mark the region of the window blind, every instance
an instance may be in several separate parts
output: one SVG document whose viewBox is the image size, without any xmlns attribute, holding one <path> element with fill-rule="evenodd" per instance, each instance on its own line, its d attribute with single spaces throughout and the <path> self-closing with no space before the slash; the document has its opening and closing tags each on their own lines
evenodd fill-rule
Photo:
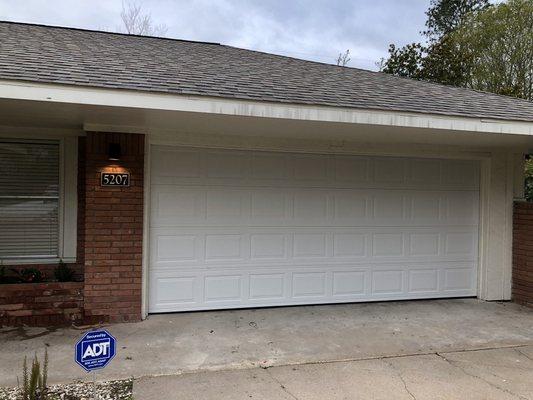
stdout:
<svg viewBox="0 0 533 400">
<path fill-rule="evenodd" d="M 33 143 L 0 141 L 0 259 L 35 258 L 47 258 L 58 257 L 59 237 L 59 143 Z"/>
</svg>

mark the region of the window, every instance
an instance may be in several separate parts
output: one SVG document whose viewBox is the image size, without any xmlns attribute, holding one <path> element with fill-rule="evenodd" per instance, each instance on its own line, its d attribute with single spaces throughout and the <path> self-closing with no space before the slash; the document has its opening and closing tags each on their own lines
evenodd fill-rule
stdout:
<svg viewBox="0 0 533 400">
<path fill-rule="evenodd" d="M 35 259 L 58 258 L 60 254 L 60 242 L 59 238 L 60 226 L 60 149 L 59 142 L 31 142 L 0 141 L 0 259 Z"/>
</svg>

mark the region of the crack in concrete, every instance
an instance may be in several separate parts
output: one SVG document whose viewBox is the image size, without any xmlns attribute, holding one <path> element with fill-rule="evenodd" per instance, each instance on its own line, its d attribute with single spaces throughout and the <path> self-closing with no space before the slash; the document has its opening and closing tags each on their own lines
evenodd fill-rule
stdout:
<svg viewBox="0 0 533 400">
<path fill-rule="evenodd" d="M 532 361 L 533 361 L 533 358 L 531 357 L 527 354 L 523 352 L 518 348 L 514 348 L 514 350 L 523 356 Z"/>
<path fill-rule="evenodd" d="M 436 352 L 435 354 L 446 362 L 450 365 L 460 370 L 465 374 L 486 383 L 486 384 L 510 395 L 521 400 L 528 400 L 528 398 L 524 397 L 494 383 L 466 370 L 466 369 L 461 367 L 453 361 L 445 357 L 443 354 Z"/>
<path fill-rule="evenodd" d="M 264 368 L 265 371 L 273 381 L 277 383 L 282 390 L 295 400 L 299 400 L 299 398 L 286 388 L 286 387 L 280 380 L 275 377 L 270 373 L 269 368 Z"/>
<path fill-rule="evenodd" d="M 383 361 L 387 364 L 392 368 L 398 377 L 402 382 L 405 390 L 410 396 L 413 400 L 416 400 L 416 398 L 413 393 L 409 390 L 406 382 L 402 375 L 400 370 L 394 366 L 392 362 L 388 361 Z"/>
<path fill-rule="evenodd" d="M 513 349 L 531 346 L 533 344 L 520 344 L 516 345 L 506 345 L 498 347 L 490 347 L 470 349 L 444 351 L 440 352 L 431 351 L 431 352 L 410 353 L 406 354 L 390 355 L 367 357 L 360 357 L 340 359 L 293 362 L 284 362 L 269 364 L 271 365 L 261 366 L 258 361 L 247 361 L 235 366 L 229 367 L 225 365 L 216 365 L 211 367 L 207 367 L 187 370 L 181 370 L 168 373 L 157 373 L 145 374 L 136 376 L 137 379 L 142 378 L 158 377 L 182 375 L 187 375 L 205 372 L 217 372 L 254 369 L 259 368 L 263 369 L 283 367 L 289 367 L 313 365 L 322 365 L 346 363 L 363 361 L 382 360 L 408 358 L 412 357 L 448 354 L 479 352 L 488 350 L 507 349 Z"/>
</svg>

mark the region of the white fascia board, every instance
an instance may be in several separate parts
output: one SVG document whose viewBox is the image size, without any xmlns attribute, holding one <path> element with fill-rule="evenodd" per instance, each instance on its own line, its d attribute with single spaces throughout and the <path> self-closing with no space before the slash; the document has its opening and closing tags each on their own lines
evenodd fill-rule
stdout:
<svg viewBox="0 0 533 400">
<path fill-rule="evenodd" d="M 97 88 L 76 86 L 0 80 L 0 98 L 7 99 L 26 100 L 100 106 L 132 108 L 171 111 L 192 112 L 250 117 L 361 124 L 416 128 L 421 128 L 523 135 L 533 135 L 533 122 L 463 117 L 432 114 L 423 114 L 392 111 L 364 110 L 339 107 L 292 104 L 198 96 L 147 92 L 131 90 Z"/>
</svg>

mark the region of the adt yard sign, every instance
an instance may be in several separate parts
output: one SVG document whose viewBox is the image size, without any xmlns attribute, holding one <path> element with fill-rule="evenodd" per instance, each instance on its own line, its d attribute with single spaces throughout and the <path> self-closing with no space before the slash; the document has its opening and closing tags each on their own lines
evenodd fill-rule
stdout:
<svg viewBox="0 0 533 400">
<path fill-rule="evenodd" d="M 77 342 L 75 352 L 75 361 L 88 372 L 98 369 L 104 368 L 116 354 L 116 339 L 105 330 L 89 331 Z"/>
</svg>

